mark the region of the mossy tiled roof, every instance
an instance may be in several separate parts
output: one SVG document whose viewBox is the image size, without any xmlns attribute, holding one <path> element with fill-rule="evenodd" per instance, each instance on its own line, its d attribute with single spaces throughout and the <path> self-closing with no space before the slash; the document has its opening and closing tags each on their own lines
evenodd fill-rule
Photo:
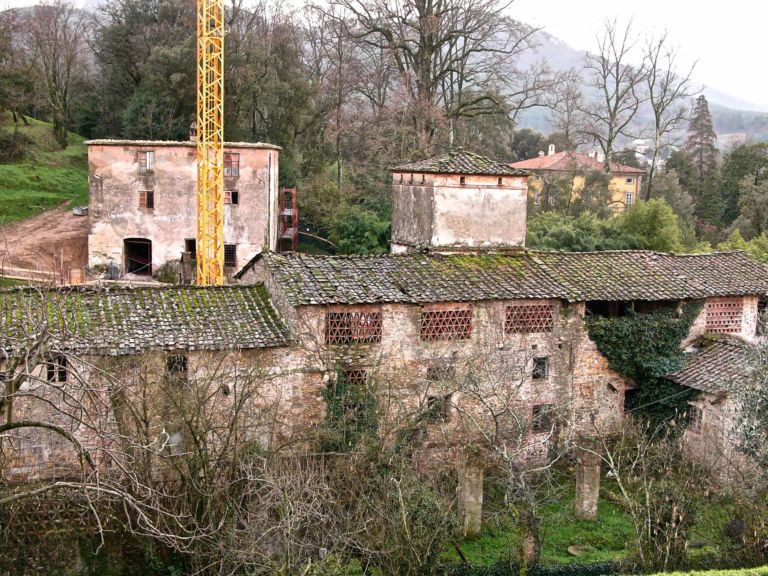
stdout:
<svg viewBox="0 0 768 576">
<path fill-rule="evenodd" d="M 63 290 L 14 289 L 0 291 L 0 348 L 14 348 L 17 341 L 26 339 L 32 331 L 50 330 L 58 346 L 76 352 L 103 355 L 133 354 L 151 350 L 210 350 L 264 348 L 285 345 L 288 341 L 287 332 L 271 305 L 264 287 L 259 285 L 222 287 L 104 288 L 100 289 L 86 288 Z"/>
<path fill-rule="evenodd" d="M 466 254 L 416 254 L 369 256 L 315 256 L 303 254 L 270 254 L 265 256 L 267 265 L 293 305 L 390 302 L 414 303 L 446 301 L 470 301 L 523 298 L 555 298 L 573 301 L 598 300 L 654 300 L 683 299 L 768 293 L 768 268 L 740 252 L 699 255 L 673 255 L 642 251 L 625 251 L 582 253 L 545 252 L 520 250 L 516 252 L 480 255 Z"/>
<path fill-rule="evenodd" d="M 754 347 L 738 339 L 731 337 L 720 337 L 711 342 L 705 342 L 700 350 L 689 354 L 684 368 L 679 371 L 667 376 L 667 378 L 681 385 L 711 394 L 717 394 L 725 392 L 735 392 L 747 379 L 750 368 L 750 358 L 754 351 Z"/>
<path fill-rule="evenodd" d="M 460 149 L 455 149 L 441 155 L 395 167 L 392 171 L 401 172 L 455 174 L 505 176 L 527 176 L 528 172 L 510 166 L 480 155 Z"/>
</svg>

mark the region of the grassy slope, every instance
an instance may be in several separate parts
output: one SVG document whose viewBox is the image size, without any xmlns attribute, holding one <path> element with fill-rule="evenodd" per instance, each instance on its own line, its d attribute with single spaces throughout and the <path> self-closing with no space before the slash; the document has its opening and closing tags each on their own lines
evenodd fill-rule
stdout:
<svg viewBox="0 0 768 576">
<path fill-rule="evenodd" d="M 87 172 L 87 148 L 82 137 L 73 134 L 69 136 L 69 146 L 64 150 L 60 150 L 53 136 L 50 124 L 29 118 L 29 126 L 21 125 L 21 131 L 33 142 L 23 160 L 10 164 L 0 164 L 0 223 L 6 223 L 27 218 L 68 201 L 75 205 L 87 204 L 88 179 Z M 0 114 L 0 128 L 8 130 L 14 129 L 9 116 Z"/>
<path fill-rule="evenodd" d="M 757 568 L 736 570 L 731 569 L 727 570 L 700 571 L 684 572 L 661 573 L 651 576 L 768 576 L 768 567 Z"/>
</svg>

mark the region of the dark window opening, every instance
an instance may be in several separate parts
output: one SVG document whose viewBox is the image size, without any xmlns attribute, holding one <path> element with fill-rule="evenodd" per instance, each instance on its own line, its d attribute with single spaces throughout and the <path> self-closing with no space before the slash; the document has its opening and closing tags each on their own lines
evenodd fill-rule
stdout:
<svg viewBox="0 0 768 576">
<path fill-rule="evenodd" d="M 533 406 L 532 411 L 531 432 L 535 434 L 549 432 L 552 430 L 554 423 L 554 406 L 551 404 L 542 404 Z"/>
<path fill-rule="evenodd" d="M 756 330 L 756 335 L 760 336 L 765 335 L 768 331 L 766 328 L 766 324 L 768 321 L 768 298 L 764 297 L 760 297 L 758 301 L 758 307 L 757 305 L 758 314 Z"/>
<path fill-rule="evenodd" d="M 691 432 L 700 433 L 702 428 L 702 416 L 703 418 L 702 410 L 696 406 L 690 405 L 689 404 L 687 414 L 687 429 L 691 431 Z"/>
<path fill-rule="evenodd" d="M 235 190 L 228 190 L 224 192 L 224 203 L 228 205 L 239 205 L 239 192 Z"/>
<path fill-rule="evenodd" d="M 624 393 L 624 397 L 623 412 L 628 413 L 632 411 L 637 402 L 637 397 L 638 389 L 627 389 Z"/>
<path fill-rule="evenodd" d="M 139 208 L 143 209 L 152 210 L 154 209 L 154 191 L 139 191 Z"/>
<path fill-rule="evenodd" d="M 187 238 L 184 242 L 184 251 L 188 256 L 189 260 L 196 260 L 196 238 Z"/>
<path fill-rule="evenodd" d="M 504 178 L 500 177 L 498 179 L 498 186 L 502 186 L 503 184 L 503 179 Z"/>
<path fill-rule="evenodd" d="M 428 396 L 427 401 L 425 415 L 427 419 L 432 422 L 444 422 L 448 420 L 449 416 L 452 396 L 450 393 L 446 395 Z"/>
<path fill-rule="evenodd" d="M 631 307 L 631 303 L 626 301 L 586 301 L 586 314 L 605 317 L 617 317 L 624 316 Z"/>
<path fill-rule="evenodd" d="M 237 263 L 237 245 L 233 244 L 224 244 L 224 267 L 236 267 Z"/>
<path fill-rule="evenodd" d="M 533 363 L 532 378 L 535 380 L 544 379 L 548 377 L 549 373 L 549 357 L 535 357 Z"/>
<path fill-rule="evenodd" d="M 125 272 L 140 275 L 151 275 L 152 271 L 152 244 L 149 239 L 124 239 Z"/>
<path fill-rule="evenodd" d="M 68 362 L 66 357 L 62 355 L 58 355 L 49 359 L 46 364 L 46 378 L 49 383 L 62 383 L 67 382 L 68 368 Z"/>
<path fill-rule="evenodd" d="M 671 300 L 645 301 L 639 300 L 634 302 L 634 309 L 636 313 L 643 314 L 647 314 L 662 310 L 676 311 L 680 301 Z"/>
<path fill-rule="evenodd" d="M 460 179 L 460 183 L 461 185 L 465 185 L 466 183 L 466 178 L 463 176 L 461 176 Z"/>
<path fill-rule="evenodd" d="M 239 177 L 239 153 L 224 152 L 224 177 Z"/>
<path fill-rule="evenodd" d="M 188 359 L 186 355 L 177 354 L 168 356 L 166 360 L 166 373 L 171 380 L 180 383 L 184 383 L 188 382 L 189 373 L 188 372 Z"/>
</svg>

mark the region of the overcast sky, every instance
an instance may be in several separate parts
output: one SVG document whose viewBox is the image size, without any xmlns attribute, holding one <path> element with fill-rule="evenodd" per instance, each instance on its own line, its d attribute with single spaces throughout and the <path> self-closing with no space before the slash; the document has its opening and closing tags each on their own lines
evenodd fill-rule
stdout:
<svg viewBox="0 0 768 576">
<path fill-rule="evenodd" d="M 764 68 L 768 49 L 766 45 L 766 18 L 768 14 L 768 4 L 763 0 L 731 0 L 727 2 L 710 3 L 696 0 L 515 0 L 511 8 L 511 15 L 520 20 L 540 27 L 577 49 L 592 50 L 595 44 L 595 36 L 599 31 L 605 18 L 617 18 L 624 23 L 632 17 L 638 32 L 669 31 L 670 40 L 679 47 L 681 64 L 689 65 L 698 60 L 694 79 L 710 87 L 751 102 L 768 105 L 768 74 Z M 30 5 L 37 2 L 27 0 L 0 0 L 0 8 Z M 96 0 L 75 0 L 76 5 L 94 4 Z M 291 4 L 298 4 L 302 0 L 293 0 Z"/>
<path fill-rule="evenodd" d="M 515 0 L 510 13 L 517 19 L 544 29 L 577 49 L 592 50 L 596 44 L 595 36 L 600 30 L 605 17 L 625 22 L 632 18 L 638 32 L 669 32 L 669 38 L 679 49 L 681 63 L 691 64 L 697 62 L 693 78 L 709 87 L 752 102 L 768 105 L 768 75 L 763 68 L 768 51 L 766 44 L 766 18 L 768 14 L 768 4 L 763 0 L 731 0 L 727 2 L 711 2 L 690 0 L 534 0 Z"/>
</svg>

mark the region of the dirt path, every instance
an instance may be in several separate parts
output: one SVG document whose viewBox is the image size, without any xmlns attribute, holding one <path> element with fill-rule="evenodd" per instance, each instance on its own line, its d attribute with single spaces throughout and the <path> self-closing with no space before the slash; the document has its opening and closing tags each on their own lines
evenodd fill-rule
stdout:
<svg viewBox="0 0 768 576">
<path fill-rule="evenodd" d="M 0 228 L 0 265 L 49 271 L 61 271 L 63 256 L 63 268 L 83 268 L 87 263 L 88 216 L 74 216 L 69 205 L 44 212 L 37 216 Z"/>
</svg>

